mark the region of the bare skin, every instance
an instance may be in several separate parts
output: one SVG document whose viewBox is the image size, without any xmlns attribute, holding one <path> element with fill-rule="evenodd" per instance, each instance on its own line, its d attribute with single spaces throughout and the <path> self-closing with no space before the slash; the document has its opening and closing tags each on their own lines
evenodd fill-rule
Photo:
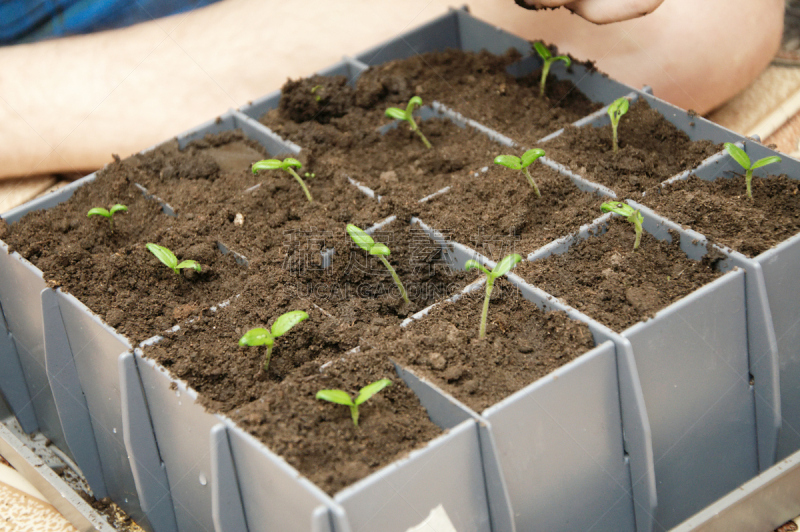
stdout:
<svg viewBox="0 0 800 532">
<path fill-rule="evenodd" d="M 599 24 L 606 24 L 628 20 L 640 17 L 651 13 L 662 4 L 663 0 L 615 0 L 611 1 L 605 0 L 525 0 L 529 6 L 550 8 L 563 7 L 592 23 Z"/>
<path fill-rule="evenodd" d="M 444 13 L 452 0 L 372 0 L 265 2 L 257 0 L 226 0 L 203 9 L 119 30 L 0 49 L 0 137 L 0 178 L 93 169 L 110 161 L 112 152 L 127 156 L 278 88 L 289 77 L 302 77 Z M 477 17 L 529 39 L 544 39 L 580 59 L 595 59 L 599 69 L 634 86 L 651 85 L 658 96 L 703 114 L 740 91 L 766 66 L 779 44 L 782 26 L 783 0 L 668 0 L 645 17 L 599 26 L 562 9 L 551 11 L 526 11 L 509 0 L 472 0 L 471 11 Z M 591 17 L 588 0 L 583 8 L 570 1 L 572 9 Z M 258 24 L 243 30 L 243 24 L 270 20 L 269 26 Z M 302 26 L 291 21 L 298 12 L 304 19 Z"/>
</svg>

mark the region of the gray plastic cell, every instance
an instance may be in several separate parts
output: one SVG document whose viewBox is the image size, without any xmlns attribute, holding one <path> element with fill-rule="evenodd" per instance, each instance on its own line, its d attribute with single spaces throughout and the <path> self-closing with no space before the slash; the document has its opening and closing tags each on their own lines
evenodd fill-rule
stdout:
<svg viewBox="0 0 800 532">
<path fill-rule="evenodd" d="M 332 499 L 300 475 L 284 461 L 222 416 L 208 413 L 196 400 L 196 393 L 182 382 L 171 379 L 164 369 L 137 353 L 136 358 L 161 457 L 164 462 L 176 511 L 178 530 L 194 530 L 203 527 L 221 532 L 229 529 L 231 522 L 246 522 L 248 531 L 289 530 L 317 532 L 312 523 L 321 522 L 319 506 L 329 511 L 336 531 L 373 529 L 377 522 L 385 532 L 402 532 L 422 521 L 429 510 L 441 505 L 458 524 L 458 530 L 489 531 L 491 519 L 485 484 L 479 429 L 475 419 L 464 416 L 446 433 L 427 445 L 339 493 Z M 430 410 L 434 410 L 440 399 L 422 403 Z M 241 513 L 237 509 L 237 500 L 241 500 Z"/>
<path fill-rule="evenodd" d="M 598 347 L 556 371 L 519 391 L 480 414 L 491 427 L 518 530 L 550 530 L 571 527 L 604 530 L 652 530 L 652 515 L 656 507 L 656 490 L 649 422 L 629 341 L 510 273 L 508 280 L 520 289 L 523 297 L 544 311 L 563 310 L 572 318 L 587 323 Z M 415 220 L 428 235 L 449 248 L 449 257 L 454 266 L 463 269 L 466 260 L 476 260 L 489 267 L 494 267 L 495 263 L 463 245 L 445 241 L 438 232 Z M 570 500 L 554 497 L 551 487 L 570 485 Z M 424 317 L 427 309 L 405 321 L 404 326 Z M 481 289 L 482 281 L 468 286 L 465 291 Z"/>
<path fill-rule="evenodd" d="M 659 531 L 673 526 L 758 473 L 759 465 L 757 444 L 756 403 L 749 381 L 748 316 L 746 309 L 745 272 L 729 260 L 720 264 L 725 275 L 660 311 L 651 319 L 635 324 L 620 334 L 632 347 L 651 427 L 658 506 L 654 514 L 654 528 Z M 644 220 L 643 229 L 658 239 L 672 240 L 668 228 L 679 233 L 681 247 L 694 261 L 706 254 L 706 243 L 702 236 L 688 232 L 645 209 L 641 209 Z M 532 261 L 566 251 L 573 242 L 603 233 L 612 214 L 607 214 L 572 236 L 544 247 L 527 258 Z"/>
<path fill-rule="evenodd" d="M 7 327 L 1 305 L 0 307 L 0 366 L 3 370 L 0 374 L 0 393 L 5 399 L 25 432 L 30 433 L 38 429 L 38 425 L 25 378 L 14 341 Z"/>
<path fill-rule="evenodd" d="M 778 361 L 773 365 L 772 376 L 780 380 L 775 384 L 772 393 L 779 394 L 780 400 L 779 434 L 776 443 L 767 447 L 772 454 L 771 461 L 764 460 L 762 470 L 800 449 L 800 329 L 797 325 L 800 317 L 800 285 L 797 281 L 800 276 L 800 235 L 796 235 L 749 260 L 735 250 L 725 249 L 728 253 L 750 266 L 744 266 L 748 273 L 760 277 L 766 292 L 766 298 L 777 344 Z M 782 161 L 754 170 L 754 179 L 784 174 L 791 179 L 800 179 L 800 161 L 776 152 L 750 140 L 736 143 L 745 150 L 752 161 L 774 155 L 781 155 Z M 733 177 L 733 172 L 741 173 L 742 169 L 725 151 L 715 156 L 690 173 L 705 180 Z M 771 395 L 765 392 L 757 393 L 757 400 L 770 399 Z M 688 178 L 687 173 L 676 177 L 669 181 Z"/>
</svg>

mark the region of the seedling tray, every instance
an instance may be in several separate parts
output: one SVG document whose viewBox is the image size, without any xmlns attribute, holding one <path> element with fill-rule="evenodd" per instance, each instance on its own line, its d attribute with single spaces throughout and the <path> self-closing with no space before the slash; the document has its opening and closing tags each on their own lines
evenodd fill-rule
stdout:
<svg viewBox="0 0 800 532">
<path fill-rule="evenodd" d="M 800 417 L 792 387 L 791 361 L 799 357 L 784 349 L 779 366 L 775 346 L 787 344 L 797 314 L 789 287 L 792 273 L 770 252 L 749 261 L 725 249 L 724 276 L 659 313 L 656 318 L 617 334 L 510 275 L 533 304 L 545 309 L 565 309 L 572 318 L 589 323 L 597 348 L 483 412 L 473 412 L 400 365 L 397 373 L 416 392 L 434 422 L 451 430 L 424 448 L 330 497 L 221 415 L 208 414 L 194 402 L 195 392 L 150 360 L 71 295 L 50 288 L 36 268 L 0 243 L 0 364 L 0 390 L 26 433 L 40 432 L 77 463 L 97 497 L 110 496 L 146 530 L 183 532 L 194 530 L 406 531 L 435 512 L 445 513 L 458 530 L 497 531 L 567 528 L 576 524 L 567 509 L 584 508 L 577 520 L 596 529 L 649 531 L 672 527 L 748 480 L 800 445 L 780 431 L 781 419 Z M 499 53 L 515 47 L 523 56 L 508 72 L 521 77 L 542 64 L 527 42 L 472 18 L 465 10 L 454 10 L 434 21 L 320 72 L 325 75 L 346 75 L 351 83 L 370 65 L 446 48 Z M 572 80 L 591 100 L 607 105 L 618 97 L 642 98 L 693 139 L 742 142 L 744 138 L 576 63 L 570 70 L 554 65 L 552 75 Z M 179 135 L 181 147 L 203 135 L 238 128 L 273 154 L 299 154 L 302 147 L 285 141 L 255 120 L 280 102 L 279 91 Z M 678 232 L 683 250 L 695 259 L 707 251 L 705 239 L 643 209 L 646 230 L 658 238 L 671 238 L 668 228 Z M 93 180 L 94 174 L 3 215 L 12 224 L 28 212 L 65 202 L 77 188 Z M 508 148 L 521 144 L 437 103 L 425 111 L 483 131 Z M 525 250 L 530 260 L 565 251 L 573 240 L 602 230 L 608 216 L 540 250 Z M 469 257 L 491 265 L 490 259 L 456 243 L 446 241 L 430 227 L 449 262 L 461 267 Z M 569 172 L 577 186 L 611 197 L 614 193 Z M 557 430 L 567 419 L 577 427 L 591 427 L 589 440 L 579 431 Z M 575 125 L 600 125 L 605 119 L 602 109 Z M 797 162 L 785 159 L 781 170 L 798 177 Z M 796 236 L 774 249 L 800 251 Z M 610 474 L 619 489 L 605 490 L 603 472 Z M 747 151 L 759 158 L 766 148 L 747 142 Z M 540 451 L 529 454 L 526 448 L 547 437 Z M 556 170 L 566 171 L 557 161 L 542 160 Z M 536 462 L 540 478 L 526 475 Z M 552 495 L 551 485 L 565 486 L 563 493 Z M 697 172 L 721 162 L 718 156 Z"/>
</svg>

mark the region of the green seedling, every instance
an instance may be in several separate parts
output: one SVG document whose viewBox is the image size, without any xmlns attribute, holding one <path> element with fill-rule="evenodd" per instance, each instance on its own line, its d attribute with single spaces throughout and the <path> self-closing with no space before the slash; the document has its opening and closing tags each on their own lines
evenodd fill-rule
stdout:
<svg viewBox="0 0 800 532">
<path fill-rule="evenodd" d="M 248 331 L 242 336 L 238 342 L 240 346 L 257 346 L 266 345 L 267 349 L 264 367 L 265 373 L 268 369 L 275 340 L 275 339 L 285 334 L 296 325 L 309 317 L 307 313 L 303 311 L 298 310 L 285 313 L 277 318 L 269 330 L 262 328 L 255 328 Z"/>
<path fill-rule="evenodd" d="M 571 65 L 571 59 L 565 55 L 553 56 L 549 49 L 541 42 L 538 41 L 533 43 L 534 48 L 543 61 L 542 71 L 540 85 L 540 97 L 544 99 L 545 93 L 545 88 L 546 80 L 551 66 L 555 61 L 562 60 L 568 69 Z"/>
<path fill-rule="evenodd" d="M 312 179 L 316 177 L 316 174 L 314 173 L 305 172 L 303 176 L 307 179 Z"/>
<path fill-rule="evenodd" d="M 621 118 L 629 109 L 629 102 L 627 98 L 621 97 L 613 102 L 609 107 L 607 112 L 611 121 L 612 131 L 612 146 L 613 152 L 617 152 L 619 148 L 618 145 L 618 126 Z"/>
<path fill-rule="evenodd" d="M 409 101 L 406 109 L 404 110 L 394 107 L 387 108 L 384 114 L 388 117 L 399 120 L 404 120 L 408 122 L 412 131 L 416 132 L 428 149 L 432 147 L 430 143 L 418 127 L 412 113 L 414 109 L 415 105 L 422 106 L 423 102 L 419 96 L 414 96 Z"/>
<path fill-rule="evenodd" d="M 494 159 L 494 163 L 507 167 L 514 170 L 522 170 L 531 186 L 538 197 L 542 197 L 540 191 L 527 168 L 540 157 L 545 155 L 545 150 L 538 148 L 526 151 L 521 158 L 511 155 L 499 155 Z"/>
<path fill-rule="evenodd" d="M 313 199 L 305 183 L 292 167 L 300 168 L 302 167 L 302 163 L 296 159 L 289 157 L 282 161 L 275 159 L 262 160 L 257 162 L 252 165 L 252 171 L 254 175 L 260 170 L 270 170 L 279 169 L 284 170 L 291 174 L 297 181 L 299 183 L 309 202 L 313 202 Z"/>
<path fill-rule="evenodd" d="M 152 243 L 147 243 L 145 247 L 165 265 L 174 271 L 175 274 L 180 274 L 179 270 L 191 268 L 198 272 L 201 272 L 201 265 L 197 262 L 193 260 L 185 260 L 179 263 L 174 253 L 168 248 Z"/>
<path fill-rule="evenodd" d="M 316 398 L 338 404 L 344 405 L 349 407 L 353 423 L 357 428 L 359 416 L 358 406 L 365 402 L 376 394 L 392 384 L 391 379 L 382 379 L 367 385 L 360 389 L 355 400 L 352 400 L 351 396 L 345 391 L 336 389 L 317 391 Z"/>
<path fill-rule="evenodd" d="M 468 260 L 465 264 L 465 270 L 469 271 L 473 268 L 477 268 L 487 275 L 485 297 L 480 324 L 479 334 L 479 338 L 482 339 L 486 336 L 486 326 L 490 297 L 495 280 L 508 272 L 518 263 L 523 259 L 519 254 L 511 254 L 504 257 L 491 271 L 474 260 Z"/>
<path fill-rule="evenodd" d="M 125 205 L 119 204 L 115 204 L 108 210 L 100 207 L 96 207 L 91 209 L 87 212 L 87 217 L 90 217 L 94 215 L 100 215 L 106 217 L 109 221 L 111 232 L 115 231 L 114 230 L 114 226 L 113 219 L 114 215 L 118 212 L 125 212 L 129 210 Z"/>
<path fill-rule="evenodd" d="M 641 241 L 643 217 L 639 211 L 634 209 L 629 205 L 625 203 L 613 201 L 604 203 L 601 206 L 601 211 L 605 213 L 612 212 L 625 217 L 627 221 L 633 224 L 635 232 L 634 252 L 638 249 Z"/>
<path fill-rule="evenodd" d="M 317 90 L 321 89 L 324 87 L 321 85 L 315 85 L 317 86 L 312 87 L 310 91 L 313 94 L 315 94 Z M 317 102 L 321 101 L 321 95 L 317 94 L 315 97 L 315 101 Z"/>
<path fill-rule="evenodd" d="M 396 272 L 386 258 L 390 254 L 390 250 L 385 244 L 379 243 L 375 243 L 373 239 L 364 231 L 358 227 L 352 224 L 348 224 L 345 229 L 353 241 L 362 249 L 366 251 L 371 255 L 378 256 L 389 271 L 400 292 L 403 300 L 410 305 L 410 301 L 404 288 Z"/>
<path fill-rule="evenodd" d="M 761 159 L 752 164 L 750 159 L 746 152 L 734 144 L 727 142 L 724 145 L 726 150 L 736 162 L 740 164 L 746 172 L 745 181 L 746 179 L 746 190 L 748 198 L 752 200 L 752 184 L 753 170 L 771 164 L 781 162 L 781 157 L 777 156 L 769 156 Z"/>
</svg>

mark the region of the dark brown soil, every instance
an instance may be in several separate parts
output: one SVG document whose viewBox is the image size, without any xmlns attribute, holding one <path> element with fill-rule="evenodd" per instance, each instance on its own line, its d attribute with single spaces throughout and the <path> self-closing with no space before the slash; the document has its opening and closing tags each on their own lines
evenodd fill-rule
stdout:
<svg viewBox="0 0 800 532">
<path fill-rule="evenodd" d="M 427 413 L 411 390 L 398 378 L 391 362 L 383 356 L 368 351 L 332 361 L 321 373 L 316 366 L 285 380 L 274 388 L 272 392 L 232 413 L 233 418 L 246 430 L 252 433 L 328 493 L 332 494 L 405 455 L 412 450 L 439 435 L 442 431 L 428 419 Z M 314 399 L 319 389 L 340 389 L 355 395 L 360 388 L 381 378 L 390 378 L 393 384 L 359 407 L 359 427 L 354 427 L 348 407 Z"/>
<path fill-rule="evenodd" d="M 452 50 L 439 54 L 428 54 L 371 68 L 360 77 L 355 90 L 346 84 L 344 77 L 327 78 L 319 76 L 285 83 L 279 108 L 264 115 L 260 120 L 280 135 L 304 147 L 310 160 L 332 173 L 343 172 L 382 195 L 407 196 L 409 201 L 421 198 L 470 174 L 488 164 L 505 149 L 470 128 L 462 129 L 445 120 L 427 120 L 419 126 L 434 147 L 427 150 L 417 136 L 404 124 L 384 135 L 377 131 L 391 121 L 383 113 L 388 106 L 405 107 L 409 98 L 419 94 L 427 104 L 437 99 L 467 116 L 497 129 L 504 134 L 529 144 L 599 108 L 567 82 L 553 81 L 550 85 L 552 100 L 538 98 L 538 77 L 533 75 L 517 80 L 505 72 L 505 67 L 519 58 L 518 54 L 496 57 L 486 53 L 475 54 Z M 500 96 L 491 100 L 487 110 L 486 93 Z"/>
<path fill-rule="evenodd" d="M 592 102 L 569 81 L 560 81 L 550 74 L 546 87 L 546 99 L 538 97 L 541 72 L 537 71 L 518 79 L 508 74 L 506 68 L 520 59 L 519 53 L 511 50 L 503 56 L 494 56 L 486 52 L 474 53 L 455 50 L 448 50 L 441 53 L 421 54 L 407 59 L 395 61 L 371 68 L 362 74 L 357 83 L 357 90 L 365 95 L 358 100 L 363 103 L 379 107 L 383 100 L 390 102 L 407 102 L 411 96 L 418 95 L 426 101 L 439 101 L 468 117 L 500 132 L 525 145 L 532 145 L 541 138 L 599 109 L 603 105 Z"/>
<path fill-rule="evenodd" d="M 449 120 L 432 119 L 420 123 L 419 128 L 432 144 L 433 149 L 427 149 L 417 135 L 404 123 L 384 134 L 379 133 L 375 123 L 370 125 L 367 133 L 344 154 L 332 150 L 315 159 L 318 167 L 323 167 L 334 173 L 341 172 L 373 190 L 380 195 L 405 195 L 412 199 L 420 199 L 491 163 L 494 157 L 501 153 L 502 147 L 472 128 L 461 128 Z M 312 130 L 327 127 L 317 124 L 306 126 Z"/>
<path fill-rule="evenodd" d="M 212 411 L 225 413 L 331 495 L 413 450 L 440 434 L 441 430 L 432 423 L 417 398 L 396 375 L 391 361 L 375 352 L 345 354 L 355 343 L 357 336 L 349 325 L 325 314 L 307 300 L 295 297 L 281 288 L 280 275 L 251 277 L 244 294 L 229 306 L 204 316 L 146 350 L 145 355 L 153 357 L 201 393 L 200 401 Z M 300 309 L 308 311 L 310 317 L 277 340 L 268 372 L 263 371 L 265 348 L 240 348 L 238 338 L 251 327 L 267 327 L 279 313 Z M 354 426 L 347 407 L 316 400 L 314 395 L 321 389 L 342 389 L 354 395 L 363 385 L 388 377 L 394 384 L 360 406 L 359 427 Z"/>
<path fill-rule="evenodd" d="M 334 236 L 333 244 L 336 251 L 328 270 L 302 260 L 288 266 L 289 272 L 294 276 L 290 283 L 297 293 L 316 303 L 347 323 L 365 323 L 376 331 L 455 293 L 476 278 L 473 274 L 452 270 L 443 258 L 440 247 L 427 237 L 423 231 L 404 222 L 394 221 L 373 235 L 374 241 L 386 244 L 392 250 L 388 260 L 396 271 L 408 294 L 411 304 L 405 304 L 388 270 L 378 258 L 368 255 L 354 244 L 344 231 Z M 296 257 L 304 257 L 299 252 Z"/>
<path fill-rule="evenodd" d="M 518 290 L 501 277 L 495 284 L 489 309 L 487 324 L 487 336 L 482 340 L 478 339 L 479 326 L 485 292 L 482 288 L 452 303 L 448 302 L 436 307 L 426 318 L 413 323 L 400 332 L 389 331 L 395 337 L 382 348 L 388 356 L 395 357 L 457 398 L 478 413 L 591 349 L 594 345 L 591 333 L 585 324 L 571 320 L 562 312 L 543 312 L 522 297 Z"/>
<path fill-rule="evenodd" d="M 753 200 L 747 199 L 745 181 L 743 176 L 705 181 L 694 176 L 648 192 L 641 201 L 664 216 L 699 232 L 711 240 L 729 247 L 749 257 L 754 257 L 800 232 L 800 195 L 798 191 L 799 182 L 783 175 L 766 178 L 754 177 L 752 183 Z"/>
<path fill-rule="evenodd" d="M 320 171 L 308 184 L 319 199 L 310 205 L 293 178 L 278 171 L 253 176 L 248 167 L 267 154 L 233 131 L 199 141 L 181 153 L 173 141 L 153 151 L 108 165 L 92 183 L 77 190 L 72 199 L 52 209 L 27 214 L 19 223 L 0 228 L 0 237 L 43 271 L 50 284 L 64 287 L 112 326 L 136 342 L 157 334 L 199 311 L 238 293 L 248 270 L 219 251 L 217 241 L 250 258 L 252 269 L 264 263 L 280 266 L 295 234 L 323 233 L 341 229 L 348 221 L 367 225 L 386 216 L 386 208 L 348 184 L 345 178 Z M 176 276 L 143 247 L 150 241 L 170 248 L 180 259 L 194 259 L 202 263 L 203 273 L 189 272 Z M 86 212 L 93 206 L 109 207 L 116 202 L 127 204 L 129 212 L 116 215 L 114 234 L 103 217 L 86 218 Z M 145 199 L 133 183 L 138 183 L 173 206 L 178 217 L 163 215 L 157 202 Z M 260 182 L 264 184 L 249 193 L 244 191 Z M 243 224 L 237 226 L 236 215 L 243 214 Z"/>
<path fill-rule="evenodd" d="M 639 198 L 643 191 L 662 182 L 683 171 L 696 167 L 705 159 L 722 149 L 721 145 L 716 145 L 708 141 L 691 141 L 687 135 L 676 128 L 642 99 L 631 106 L 629 112 L 621 118 L 618 131 L 620 149 L 616 154 L 612 150 L 612 131 L 610 125 L 599 128 L 588 126 L 577 128 L 568 126 L 563 134 L 541 145 L 548 157 L 561 163 L 588 180 L 605 185 L 615 191 L 619 197 Z"/>
<path fill-rule="evenodd" d="M 568 252 L 532 262 L 521 262 L 514 271 L 530 283 L 563 300 L 569 305 L 619 333 L 638 322 L 651 318 L 655 313 L 722 275 L 714 266 L 718 256 L 712 252 L 701 261 L 692 261 L 680 250 L 678 237 L 671 243 L 658 241 L 647 233 L 643 234 L 639 250 L 633 252 L 634 234 L 630 223 L 615 217 L 611 221 L 609 229 L 605 234 L 573 244 Z"/>
<path fill-rule="evenodd" d="M 419 216 L 422 221 L 440 231 L 448 238 L 467 245 L 495 261 L 512 252 L 520 253 L 524 256 L 555 239 L 577 231 L 580 226 L 590 222 L 600 214 L 599 206 L 603 201 L 602 196 L 580 191 L 570 179 L 540 164 L 534 164 L 529 169 L 542 194 L 540 198 L 536 196 L 522 172 L 494 165 L 489 166 L 487 172 L 472 174 L 455 182 L 448 193 L 437 196 L 422 204 L 419 209 Z"/>
<path fill-rule="evenodd" d="M 145 355 L 158 361 L 176 377 L 185 381 L 201 395 L 199 401 L 211 410 L 226 413 L 235 408 L 259 398 L 268 392 L 273 383 L 281 381 L 298 368 L 317 358 L 330 359 L 358 346 L 359 340 L 358 329 L 345 324 L 329 314 L 327 310 L 298 295 L 289 285 L 289 275 L 281 270 L 274 270 L 266 274 L 253 274 L 246 281 L 239 297 L 232 299 L 230 304 L 215 312 L 205 311 L 193 322 L 183 324 L 180 330 L 163 334 L 163 340 L 145 350 Z M 258 327 L 268 328 L 278 316 L 293 310 L 304 310 L 310 317 L 293 328 L 290 332 L 276 340 L 268 370 L 264 371 L 266 347 L 240 347 L 237 342 L 248 330 Z"/>
</svg>

